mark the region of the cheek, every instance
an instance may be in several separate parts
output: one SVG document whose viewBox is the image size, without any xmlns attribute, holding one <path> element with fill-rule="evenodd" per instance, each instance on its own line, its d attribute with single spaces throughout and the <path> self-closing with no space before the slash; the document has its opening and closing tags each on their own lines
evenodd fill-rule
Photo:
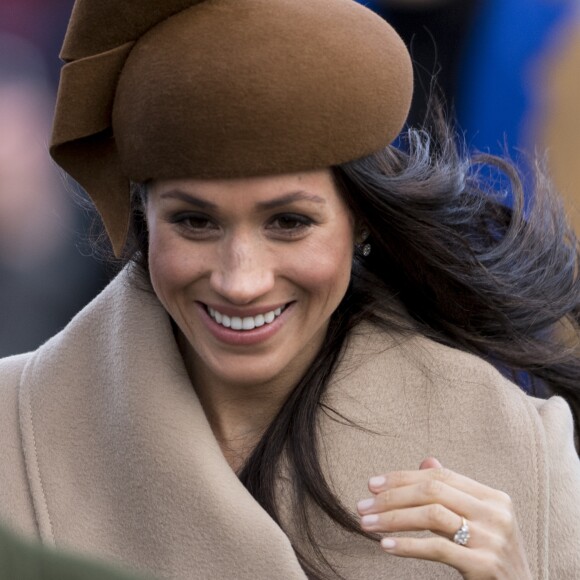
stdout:
<svg viewBox="0 0 580 580">
<path fill-rule="evenodd" d="M 335 308 L 346 292 L 350 279 L 351 274 L 353 246 L 350 235 L 344 234 L 339 237 L 331 236 L 324 240 L 318 240 L 310 249 L 308 256 L 302 256 L 302 260 L 297 265 L 302 279 L 301 282 L 304 288 L 326 302 L 333 302 Z"/>
<path fill-rule="evenodd" d="M 150 277 L 153 287 L 158 296 L 162 296 L 170 288 L 177 282 L 178 274 L 174 258 L 174 254 L 171 250 L 171 245 L 168 240 L 167 236 L 163 236 L 162 230 L 154 225 L 149 227 L 149 240 L 148 257 Z"/>
<path fill-rule="evenodd" d="M 170 306 L 171 297 L 185 288 L 200 275 L 199 255 L 194 254 L 189 247 L 175 236 L 161 228 L 151 228 L 149 236 L 149 267 L 151 282 L 156 293 L 166 307 Z"/>
</svg>

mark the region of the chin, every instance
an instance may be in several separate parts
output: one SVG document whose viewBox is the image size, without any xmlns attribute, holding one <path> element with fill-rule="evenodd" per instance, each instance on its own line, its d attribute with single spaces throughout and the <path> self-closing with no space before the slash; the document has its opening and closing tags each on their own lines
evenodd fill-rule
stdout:
<svg viewBox="0 0 580 580">
<path fill-rule="evenodd" d="M 284 375 L 283 371 L 277 372 L 271 365 L 266 363 L 259 365 L 254 364 L 246 365 L 237 363 L 229 366 L 235 370 L 231 372 L 224 373 L 224 367 L 214 370 L 215 375 L 221 382 L 235 386 L 238 388 L 252 388 L 266 384 L 272 384 Z"/>
</svg>

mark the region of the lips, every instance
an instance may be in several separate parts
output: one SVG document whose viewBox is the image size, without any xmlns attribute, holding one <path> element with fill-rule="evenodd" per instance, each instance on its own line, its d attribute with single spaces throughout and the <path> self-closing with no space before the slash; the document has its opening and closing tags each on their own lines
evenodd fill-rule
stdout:
<svg viewBox="0 0 580 580">
<path fill-rule="evenodd" d="M 286 306 L 282 307 L 252 316 L 247 316 L 243 317 L 237 316 L 229 316 L 207 305 L 206 309 L 212 319 L 223 327 L 233 329 L 231 330 L 246 331 L 253 330 L 260 327 L 271 324 L 285 310 Z"/>
</svg>

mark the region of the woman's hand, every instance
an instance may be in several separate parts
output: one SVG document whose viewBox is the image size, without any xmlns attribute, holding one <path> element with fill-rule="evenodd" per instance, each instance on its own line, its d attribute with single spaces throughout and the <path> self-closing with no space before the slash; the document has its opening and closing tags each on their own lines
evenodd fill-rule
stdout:
<svg viewBox="0 0 580 580">
<path fill-rule="evenodd" d="M 363 500 L 357 505 L 363 530 L 378 533 L 429 530 L 436 535 L 424 538 L 398 537 L 386 537 L 381 540 L 381 546 L 386 552 L 398 556 L 437 561 L 450 565 L 460 572 L 466 580 L 527 580 L 532 579 L 510 497 L 502 492 L 488 487 L 443 467 L 436 459 L 430 458 L 423 461 L 418 471 L 393 472 L 369 479 L 369 489 L 375 497 Z M 464 546 L 455 542 L 454 538 L 464 522 L 464 517 L 470 535 Z"/>
</svg>

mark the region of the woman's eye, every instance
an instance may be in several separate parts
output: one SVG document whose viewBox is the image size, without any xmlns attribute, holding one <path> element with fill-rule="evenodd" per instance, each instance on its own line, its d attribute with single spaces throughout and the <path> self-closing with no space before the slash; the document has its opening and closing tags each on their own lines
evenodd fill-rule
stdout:
<svg viewBox="0 0 580 580">
<path fill-rule="evenodd" d="M 313 225 L 313 220 L 305 216 L 296 214 L 285 214 L 283 215 L 277 216 L 270 222 L 270 228 L 289 233 L 298 233 Z"/>
<path fill-rule="evenodd" d="M 171 221 L 187 231 L 197 233 L 202 233 L 215 230 L 217 227 L 215 223 L 207 216 L 187 213 L 189 214 L 179 214 L 173 217 Z"/>
<path fill-rule="evenodd" d="M 207 218 L 199 217 L 187 217 L 182 220 L 182 223 L 193 229 L 205 229 L 211 226 L 210 222 Z"/>
</svg>

